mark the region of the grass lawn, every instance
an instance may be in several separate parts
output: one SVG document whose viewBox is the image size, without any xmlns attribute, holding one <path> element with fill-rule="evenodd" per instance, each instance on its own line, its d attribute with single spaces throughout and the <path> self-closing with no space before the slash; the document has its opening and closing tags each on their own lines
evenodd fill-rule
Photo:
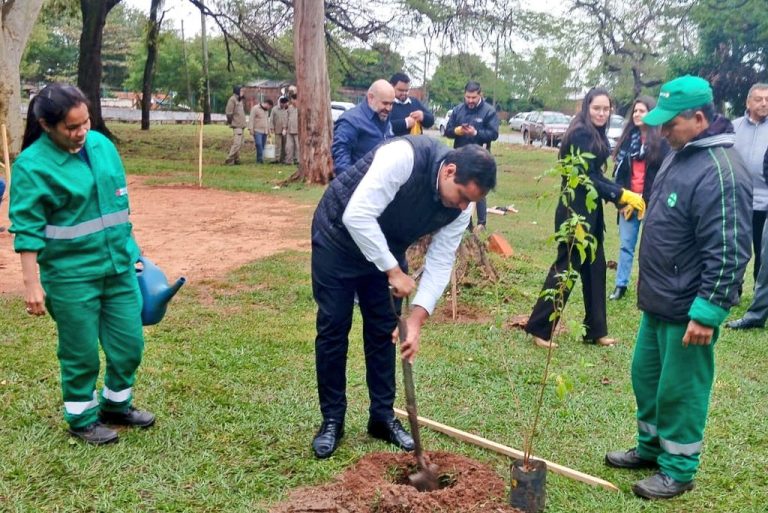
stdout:
<svg viewBox="0 0 768 513">
<path fill-rule="evenodd" d="M 369 452 L 391 450 L 366 435 L 367 405 L 359 319 L 354 323 L 347 375 L 349 403 L 345 438 L 333 458 L 320 462 L 311 455 L 310 441 L 319 422 L 313 352 L 315 306 L 311 294 L 308 253 L 290 252 L 246 265 L 221 282 L 189 283 L 175 299 L 163 323 L 146 329 L 146 351 L 136 389 L 136 403 L 157 413 L 158 425 L 147 431 L 124 431 L 118 445 L 100 448 L 86 446 L 66 436 L 61 407 L 54 324 L 49 318 L 30 320 L 19 297 L 1 297 L 0 364 L 0 512 L 213 512 L 264 512 L 295 487 L 325 483 Z M 696 490 L 669 502 L 646 502 L 632 496 L 630 485 L 648 473 L 613 470 L 602 465 L 605 451 L 634 446 L 634 406 L 629 371 L 638 316 L 634 295 L 608 306 L 610 333 L 621 341 L 615 349 L 582 345 L 573 326 L 584 312 L 578 284 L 564 315 L 572 327 L 554 354 L 552 371 L 573 383 L 573 391 L 561 402 L 549 386 L 535 448 L 536 455 L 614 482 L 622 491 L 616 494 L 549 473 L 547 512 L 764 512 L 768 491 L 768 425 L 765 402 L 768 391 L 768 335 L 762 330 L 724 331 L 717 345 L 718 370 Z M 534 179 L 555 161 L 553 151 L 495 144 L 500 169 L 498 189 L 489 196 L 489 206 L 515 204 L 520 213 L 489 218 L 489 229 L 507 236 L 517 254 L 507 261 L 495 260 L 502 274 L 498 284 L 462 288 L 461 305 L 484 315 L 482 323 L 434 322 L 425 327 L 415 374 L 421 416 L 521 449 L 546 355 L 520 332 L 503 327 L 511 315 L 529 314 L 556 251 L 548 238 L 553 228 L 554 197 L 538 200 L 541 193 L 554 191 L 552 181 Z M 194 126 L 153 126 L 148 134 L 131 125 L 114 125 L 129 173 L 152 175 L 157 182 L 197 182 L 197 157 Z M 321 188 L 296 185 L 273 189 L 278 178 L 292 174 L 292 167 L 249 164 L 237 167 L 222 167 L 231 132 L 223 127 L 206 128 L 206 186 L 263 192 L 311 205 L 321 197 Z M 510 460 L 425 429 L 421 432 L 425 449 L 456 452 L 487 463 L 508 479 Z M 605 254 L 617 260 L 618 228 L 609 222 Z M 752 297 L 750 277 L 741 305 L 732 314 L 742 314 Z M 608 205 L 606 218 L 612 219 L 616 211 Z M 398 393 L 397 406 L 404 407 L 403 393 Z M 608 286 L 612 288 L 614 272 L 609 270 Z"/>
</svg>

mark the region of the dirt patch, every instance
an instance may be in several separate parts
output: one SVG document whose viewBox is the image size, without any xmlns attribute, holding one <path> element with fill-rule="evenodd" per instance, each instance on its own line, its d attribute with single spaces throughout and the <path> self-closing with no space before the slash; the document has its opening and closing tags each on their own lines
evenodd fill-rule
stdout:
<svg viewBox="0 0 768 513">
<path fill-rule="evenodd" d="M 188 186 L 146 186 L 147 177 L 130 176 L 127 181 L 131 195 L 132 220 L 136 238 L 144 254 L 161 267 L 171 281 L 184 274 L 190 282 L 217 278 L 249 262 L 286 250 L 310 250 L 309 228 L 314 207 L 301 205 L 269 195 L 226 191 Z M 19 257 L 13 252 L 12 237 L 7 231 L 0 232 L 0 294 L 13 295 L 24 293 Z M 4 200 L 0 212 L 0 226 L 8 227 L 7 204 Z"/>
<path fill-rule="evenodd" d="M 430 460 L 438 465 L 442 489 L 430 492 L 419 492 L 407 483 L 407 476 L 416 469 L 413 454 L 397 453 L 373 453 L 365 456 L 355 465 L 347 470 L 332 483 L 322 486 L 303 488 L 291 492 L 289 499 L 271 509 L 271 513 L 481 513 L 520 513 L 509 505 L 504 480 L 488 466 L 463 456 L 442 452 L 430 453 Z"/>
</svg>

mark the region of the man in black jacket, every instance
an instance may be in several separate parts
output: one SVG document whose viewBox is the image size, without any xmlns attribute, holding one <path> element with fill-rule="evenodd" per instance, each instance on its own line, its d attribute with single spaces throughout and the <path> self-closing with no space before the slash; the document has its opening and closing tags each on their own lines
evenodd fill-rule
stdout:
<svg viewBox="0 0 768 513">
<path fill-rule="evenodd" d="M 464 103 L 454 108 L 448 121 L 444 134 L 447 138 L 454 139 L 454 149 L 471 144 L 477 144 L 485 147 L 490 150 L 491 142 L 497 140 L 499 135 L 499 120 L 495 108 L 483 100 L 480 83 L 470 80 L 464 87 Z M 485 229 L 487 219 L 486 200 L 483 199 L 477 203 L 477 229 L 481 231 Z"/>
<path fill-rule="evenodd" d="M 395 91 L 395 98 L 390 116 L 390 120 L 395 137 L 410 134 L 417 135 L 423 133 L 423 129 L 433 127 L 435 119 L 433 113 L 416 98 L 408 94 L 410 90 L 410 77 L 404 73 L 400 72 L 393 74 L 389 81 Z"/>
<path fill-rule="evenodd" d="M 632 380 L 637 406 L 637 446 L 627 451 L 609 452 L 605 463 L 615 468 L 656 468 L 659 472 L 634 484 L 632 489 L 639 496 L 650 499 L 669 499 L 692 489 L 694 476 L 698 468 L 715 368 L 714 349 L 720 326 L 732 306 L 738 302 L 738 292 L 750 254 L 752 189 L 751 177 L 733 144 L 735 139 L 730 121 L 714 113 L 712 90 L 708 82 L 698 77 L 684 76 L 662 85 L 657 106 L 642 119 L 646 125 L 658 126 L 674 151 L 667 156 L 654 181 L 640 245 L 638 304 L 643 313 L 638 333 L 632 365 Z"/>
<path fill-rule="evenodd" d="M 312 225 L 312 276 L 313 294 L 317 304 L 316 368 L 322 423 L 312 443 L 317 458 L 331 457 L 343 435 L 346 409 L 346 364 L 355 293 L 358 297 L 363 321 L 363 345 L 370 402 L 368 433 L 406 450 L 413 450 L 413 439 L 394 416 L 395 380 L 395 347 L 392 343 L 396 320 L 390 301 L 390 288 L 397 298 L 408 297 L 415 288 L 415 281 L 407 275 L 406 248 L 423 235 L 433 233 L 419 287 L 407 320 L 407 337 L 401 348 L 401 356 L 412 361 L 418 351 L 421 327 L 431 313 L 449 280 L 456 250 L 470 219 L 474 202 L 484 197 L 496 183 L 496 165 L 492 155 L 477 145 L 452 151 L 441 142 L 430 137 L 407 136 L 379 146 L 334 179 L 324 194 L 316 210 Z"/>
</svg>

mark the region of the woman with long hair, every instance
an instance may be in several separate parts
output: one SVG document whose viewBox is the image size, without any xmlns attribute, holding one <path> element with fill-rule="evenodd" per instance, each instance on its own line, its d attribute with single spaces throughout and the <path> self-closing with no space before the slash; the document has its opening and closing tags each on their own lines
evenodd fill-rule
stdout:
<svg viewBox="0 0 768 513">
<path fill-rule="evenodd" d="M 117 432 L 104 424 L 149 427 L 155 422 L 154 414 L 134 408 L 131 403 L 136 372 L 142 357 L 144 343 L 141 316 L 141 298 L 134 265 L 140 253 L 133 238 L 124 168 L 115 146 L 104 135 L 90 131 L 89 103 L 79 89 L 70 85 L 50 84 L 30 101 L 21 152 L 15 161 L 9 212 L 15 251 L 20 254 L 25 291 L 26 313 L 39 317 L 49 312 L 56 323 L 65 419 L 72 435 L 92 444 L 104 444 L 117 441 Z M 106 358 L 104 385 L 100 395 L 95 391 L 100 365 L 98 347 L 100 342 Z"/>
<path fill-rule="evenodd" d="M 622 187 L 641 195 L 646 203 L 649 199 L 654 179 L 663 161 L 670 149 L 669 145 L 660 133 L 659 127 L 651 127 L 644 124 L 642 119 L 657 103 L 652 97 L 640 96 L 634 102 L 626 123 L 613 154 L 615 182 Z M 615 300 L 621 299 L 626 294 L 633 263 L 635 249 L 640 229 L 641 219 L 638 213 L 629 208 L 622 208 L 619 213 L 618 219 L 619 227 L 620 249 L 614 290 L 608 299 Z"/>
<path fill-rule="evenodd" d="M 571 210 L 584 218 L 590 233 L 596 238 L 597 244 L 593 254 L 589 254 L 583 263 L 577 251 L 569 256 L 568 245 L 564 242 L 559 244 L 556 259 L 550 269 L 544 284 L 543 290 L 556 289 L 561 281 L 559 275 L 568 268 L 569 258 L 572 268 L 580 274 L 585 308 L 584 324 L 586 329 L 583 341 L 603 346 L 614 346 L 615 340 L 608 337 L 606 313 L 606 264 L 603 245 L 603 234 L 605 227 L 602 203 L 598 200 L 596 208 L 590 211 L 587 207 L 587 188 L 580 185 L 575 188 L 575 195 L 567 207 L 559 201 L 555 214 L 555 231 L 559 228 L 562 222 L 569 218 Z M 621 187 L 604 176 L 603 171 L 611 150 L 605 131 L 613 107 L 608 91 L 597 87 L 591 89 L 585 97 L 580 112 L 576 114 L 564 135 L 559 154 L 560 159 L 573 152 L 590 153 L 595 157 L 586 160 L 586 167 L 579 171 L 588 175 L 600 199 L 624 205 L 629 205 L 641 212 L 644 210 L 644 202 L 639 195 Z M 554 304 L 551 299 L 539 296 L 525 329 L 532 336 L 539 347 L 557 347 L 550 339 L 558 319 L 552 319 Z M 562 299 L 564 307 L 571 290 L 566 289 Z"/>
</svg>

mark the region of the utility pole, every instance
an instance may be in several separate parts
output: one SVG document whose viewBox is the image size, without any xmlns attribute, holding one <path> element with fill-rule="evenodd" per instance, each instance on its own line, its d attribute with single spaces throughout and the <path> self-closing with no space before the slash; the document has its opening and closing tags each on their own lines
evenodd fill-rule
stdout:
<svg viewBox="0 0 768 513">
<path fill-rule="evenodd" d="M 211 124 L 211 112 L 210 89 L 209 76 L 207 38 L 206 33 L 206 18 L 204 10 L 204 1 L 201 1 L 201 37 L 202 41 L 204 85 L 203 104 L 203 124 Z"/>
<path fill-rule="evenodd" d="M 186 45 L 185 33 L 184 28 L 184 21 L 182 18 L 181 23 L 181 31 L 183 54 L 183 58 L 185 74 L 187 90 L 187 100 L 190 106 L 194 109 L 195 103 L 192 90 L 189 73 L 187 54 Z"/>
</svg>

